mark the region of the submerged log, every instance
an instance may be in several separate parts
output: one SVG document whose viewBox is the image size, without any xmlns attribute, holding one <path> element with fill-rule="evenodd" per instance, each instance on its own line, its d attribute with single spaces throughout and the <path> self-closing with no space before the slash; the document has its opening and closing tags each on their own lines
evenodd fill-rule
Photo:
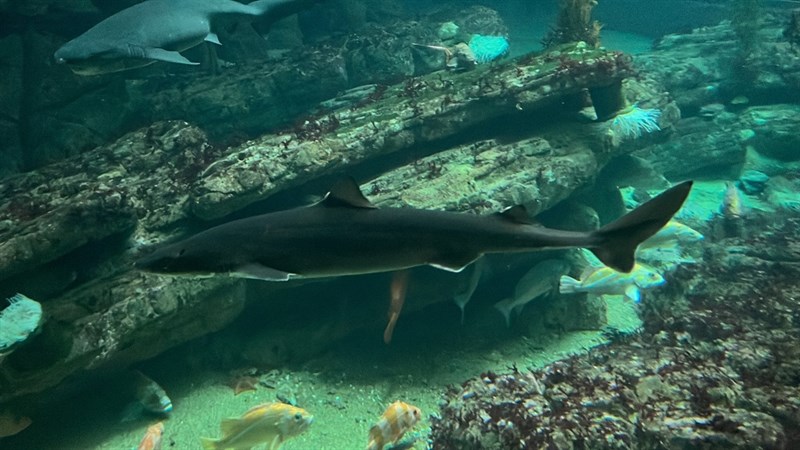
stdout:
<svg viewBox="0 0 800 450">
<path fill-rule="evenodd" d="M 197 216 L 207 219 L 220 217 L 306 180 L 311 176 L 320 176 L 396 152 L 435 143 L 484 126 L 502 118 L 519 119 L 550 108 L 556 113 L 561 109 L 560 103 L 586 88 L 608 86 L 631 74 L 631 60 L 626 54 L 591 49 L 578 45 L 535 56 L 529 56 L 502 64 L 484 66 L 472 71 L 460 73 L 438 73 L 412 79 L 385 89 L 379 87 L 358 105 L 309 117 L 287 132 L 263 137 L 235 149 L 209 167 L 195 187 L 192 209 Z"/>
<path fill-rule="evenodd" d="M 183 122 L 157 123 L 83 155 L 0 182 L 0 284 L 6 297 L 33 284 L 44 290 L 39 297 L 52 327 L 0 364 L 0 402 L 47 389 L 79 370 L 116 368 L 150 357 L 172 346 L 226 325 L 244 305 L 243 281 L 218 278 L 202 282 L 146 276 L 132 271 L 130 262 L 152 244 L 210 226 L 209 220 L 220 218 L 286 190 L 336 173 L 357 172 L 368 178 L 389 172 L 364 189 L 380 205 L 410 204 L 422 208 L 443 208 L 484 212 L 523 202 L 535 212 L 547 209 L 586 183 L 620 148 L 606 144 L 596 125 L 552 119 L 580 108 L 572 100 L 586 88 L 610 85 L 632 73 L 628 56 L 578 45 L 459 73 L 437 73 L 373 91 L 351 105 L 313 115 L 285 133 L 269 135 L 229 149 L 212 147 L 201 130 Z M 483 136 L 492 138 L 499 123 L 517 121 L 529 131 L 511 134 L 502 141 L 475 141 L 475 130 L 485 128 Z M 47 289 L 32 279 L 67 268 L 67 274 Z M 27 365 L 25 355 L 34 350 L 50 356 Z M 421 148 L 429 146 L 438 152 L 418 161 Z M 533 119 L 550 117 L 547 125 L 537 126 Z M 437 191 L 437 196 L 422 188 L 427 184 Z M 662 107 L 668 102 L 656 93 Z"/>
</svg>

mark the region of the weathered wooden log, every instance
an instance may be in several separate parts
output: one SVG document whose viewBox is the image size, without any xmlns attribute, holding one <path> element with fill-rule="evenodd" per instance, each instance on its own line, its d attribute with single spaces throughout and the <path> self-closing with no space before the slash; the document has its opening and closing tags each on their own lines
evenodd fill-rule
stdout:
<svg viewBox="0 0 800 450">
<path fill-rule="evenodd" d="M 578 45 L 535 56 L 530 56 L 461 73 L 437 73 L 407 80 L 403 83 L 384 89 L 378 89 L 360 104 L 308 118 L 288 132 L 263 137 L 234 149 L 207 169 L 195 187 L 192 210 L 198 217 L 209 219 L 220 217 L 315 176 L 324 175 L 396 152 L 437 142 L 503 117 L 519 117 L 557 105 L 559 101 L 590 87 L 609 86 L 631 74 L 630 58 L 625 54 L 592 49 Z"/>
<path fill-rule="evenodd" d="M 561 103 L 587 87 L 609 85 L 630 73 L 629 58 L 624 55 L 576 46 L 537 56 L 530 56 L 462 73 L 438 73 L 377 90 L 354 104 L 311 117 L 286 133 L 266 136 L 227 150 L 209 145 L 202 131 L 183 122 L 162 122 L 129 134 L 115 143 L 37 171 L 7 179 L 0 184 L 0 283 L 10 293 L 48 264 L 60 268 L 69 256 L 99 242 L 120 246 L 91 267 L 74 266 L 75 275 L 56 291 L 40 298 L 48 318 L 45 331 L 0 363 L 0 400 L 45 390 L 79 369 L 119 367 L 151 356 L 176 344 L 225 325 L 237 314 L 244 301 L 243 282 L 223 278 L 202 281 L 155 277 L 131 272 L 130 261 L 151 244 L 210 225 L 203 220 L 220 218 L 279 192 L 336 173 L 356 169 L 370 178 L 388 171 L 364 189 L 380 205 L 400 205 L 484 212 L 523 202 L 535 213 L 553 205 L 590 180 L 601 166 L 619 150 L 602 144 L 603 131 L 591 124 L 553 120 L 505 141 L 471 141 L 473 129 L 514 119 L 524 123 L 563 110 Z M 409 150 L 411 163 L 367 170 L 360 164 L 394 157 Z M 433 145 L 444 150 L 420 159 L 419 147 Z M 465 144 L 453 146 L 442 142 L 463 135 Z M 46 348 L 48 359 L 25 357 Z"/>
</svg>

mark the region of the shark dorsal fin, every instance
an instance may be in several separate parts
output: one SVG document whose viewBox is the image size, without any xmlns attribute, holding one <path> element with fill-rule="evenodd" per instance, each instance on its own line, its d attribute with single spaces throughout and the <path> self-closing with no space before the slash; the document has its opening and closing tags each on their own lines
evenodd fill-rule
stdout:
<svg viewBox="0 0 800 450">
<path fill-rule="evenodd" d="M 510 207 L 500 212 L 493 214 L 498 218 L 520 224 L 533 224 L 528 214 L 526 209 L 521 205 L 515 205 L 517 206 Z"/>
<path fill-rule="evenodd" d="M 351 177 L 347 177 L 336 183 L 326 195 L 321 204 L 328 207 L 346 207 L 357 208 L 374 209 L 378 207 L 373 204 L 364 196 L 355 180 Z"/>
</svg>

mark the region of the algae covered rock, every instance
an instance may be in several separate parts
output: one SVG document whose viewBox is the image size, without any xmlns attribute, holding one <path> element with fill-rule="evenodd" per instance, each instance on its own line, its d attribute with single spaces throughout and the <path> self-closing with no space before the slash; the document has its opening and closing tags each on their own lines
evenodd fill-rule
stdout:
<svg viewBox="0 0 800 450">
<path fill-rule="evenodd" d="M 130 262 L 153 247 L 239 215 L 256 213 L 266 204 L 300 186 L 319 195 L 327 190 L 331 176 L 353 171 L 374 180 L 364 192 L 379 204 L 488 213 L 522 203 L 534 214 L 550 208 L 590 181 L 597 171 L 622 149 L 602 141 L 602 125 L 551 119 L 512 139 L 495 139 L 490 125 L 485 139 L 475 140 L 473 128 L 510 120 L 526 129 L 563 100 L 579 94 L 587 87 L 611 84 L 633 73 L 627 55 L 577 46 L 482 67 L 463 73 L 440 73 L 408 79 L 391 87 L 376 86 L 357 101 L 312 115 L 292 128 L 232 146 L 212 145 L 203 130 L 180 121 L 157 122 L 92 151 L 0 182 L 0 195 L 9 201 L 0 204 L 0 259 L 0 277 L 6 290 L 36 284 L 41 274 L 52 274 L 60 287 L 42 297 L 49 320 L 31 343 L 17 350 L 3 362 L 0 380 L 6 399 L 44 391 L 77 372 L 92 369 L 112 370 L 150 357 L 180 343 L 226 325 L 240 312 L 247 297 L 244 281 L 219 278 L 198 282 L 190 278 L 169 280 L 134 273 Z M 336 327 L 335 339 L 385 315 L 385 304 L 376 304 Z M 303 320 L 309 327 L 295 326 L 298 335 L 321 336 L 300 351 L 310 355 L 333 338 L 310 328 L 319 323 Z M 426 295 L 417 306 L 451 300 L 452 286 L 442 283 L 434 295 Z M 281 296 L 270 294 L 270 301 L 280 302 Z M 577 112 L 571 105 L 562 117 Z M 591 322 L 593 316 L 571 327 Z"/>
</svg>

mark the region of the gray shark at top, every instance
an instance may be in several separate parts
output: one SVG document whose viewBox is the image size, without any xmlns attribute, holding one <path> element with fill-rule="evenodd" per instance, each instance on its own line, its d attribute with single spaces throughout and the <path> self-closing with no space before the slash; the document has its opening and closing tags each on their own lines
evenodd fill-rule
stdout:
<svg viewBox="0 0 800 450">
<path fill-rule="evenodd" d="M 180 52 L 196 46 L 205 41 L 220 44 L 215 30 L 221 21 L 228 19 L 241 20 L 260 18 L 273 22 L 297 12 L 311 4 L 322 0 L 258 0 L 249 4 L 244 4 L 229 0 L 148 0 L 123 10 L 105 19 L 81 35 L 65 44 L 54 53 L 56 63 L 67 64 L 76 74 L 93 75 L 116 72 L 142 67 L 161 61 L 182 64 L 199 64 L 186 59 Z"/>
<path fill-rule="evenodd" d="M 363 196 L 357 184 L 351 178 L 336 184 L 322 201 L 314 205 L 241 219 L 214 227 L 181 241 L 163 247 L 137 261 L 134 266 L 145 271 L 170 274 L 190 274 L 204 276 L 219 274 L 269 280 L 283 280 L 360 274 L 397 270 L 426 264 L 451 271 L 459 271 L 485 253 L 522 252 L 551 248 L 581 247 L 590 249 L 603 263 L 619 271 L 629 272 L 634 267 L 634 254 L 638 245 L 663 227 L 679 209 L 690 192 L 692 182 L 684 182 L 674 186 L 615 221 L 594 231 L 580 232 L 551 229 L 531 224 L 520 205 L 490 216 L 410 208 L 377 208 Z"/>
</svg>

